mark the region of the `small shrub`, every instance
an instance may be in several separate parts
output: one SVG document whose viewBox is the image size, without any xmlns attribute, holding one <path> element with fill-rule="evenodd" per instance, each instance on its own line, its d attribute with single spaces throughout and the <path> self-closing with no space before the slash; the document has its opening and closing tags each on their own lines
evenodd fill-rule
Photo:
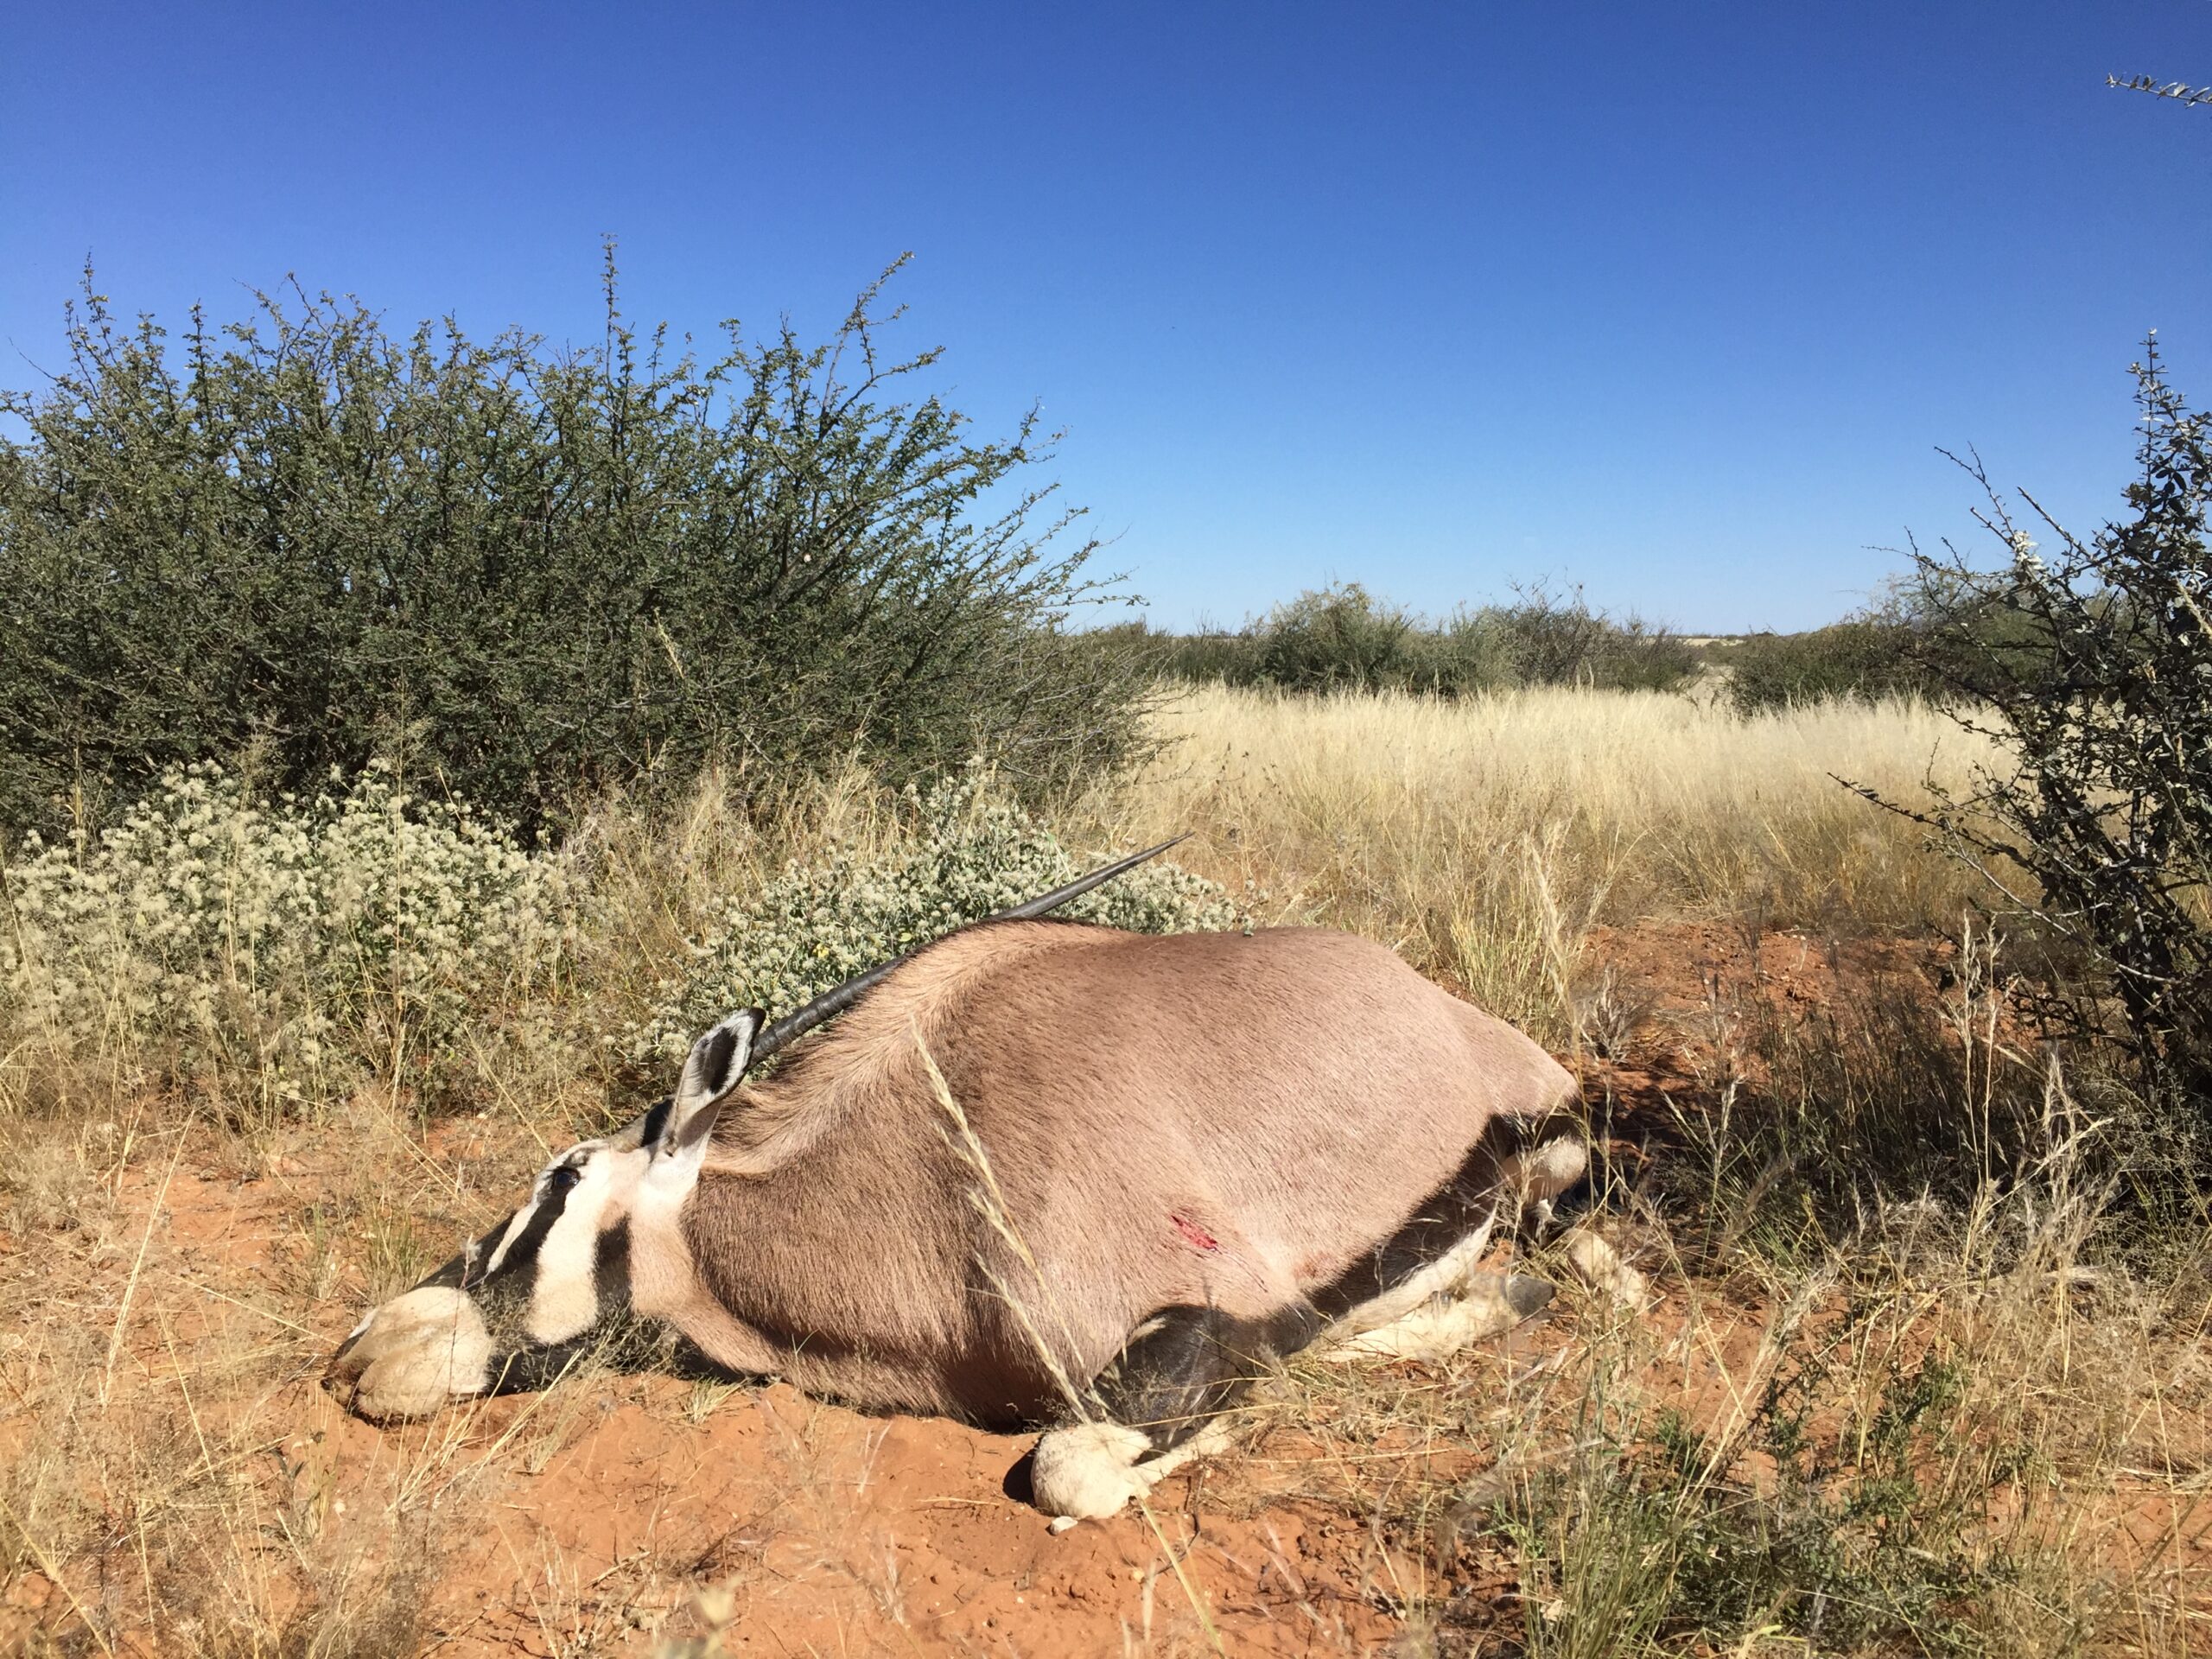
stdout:
<svg viewBox="0 0 2212 1659">
<path fill-rule="evenodd" d="M 219 1071 L 251 1077 L 269 1105 L 296 1101 L 365 1053 L 429 1059 L 493 1002 L 527 993 L 564 969 L 579 933 L 581 887 L 563 859 L 522 849 L 507 829 L 459 805 L 412 798 L 388 769 L 372 766 L 336 792 L 263 801 L 221 769 L 205 764 L 179 771 L 83 848 L 43 846 L 34 835 L 6 868 L 7 927 L 0 930 L 0 1002 L 10 1034 L 73 1048 L 149 1055 L 182 1072 Z"/>
<path fill-rule="evenodd" d="M 812 864 L 791 866 L 754 898 L 724 901 L 710 931 L 695 945 L 688 975 L 662 986 L 663 999 L 628 1045 L 636 1059 L 678 1057 L 696 1033 L 739 1007 L 758 1006 L 777 1014 L 972 921 L 1058 886 L 1084 869 L 1052 835 L 1012 803 L 988 797 L 974 774 L 906 796 L 917 825 L 912 836 L 880 856 L 862 859 L 839 853 Z M 1144 864 L 1055 913 L 1138 931 L 1160 932 L 1227 928 L 1238 916 L 1222 888 L 1166 863 Z"/>
<path fill-rule="evenodd" d="M 1258 644 L 1250 630 L 1219 627 L 1204 622 L 1189 634 L 1154 634 L 1156 671 L 1173 678 L 1192 683 L 1220 683 L 1242 686 L 1259 683 Z"/>
<path fill-rule="evenodd" d="M 1944 690 L 1942 680 L 1929 671 L 1908 623 L 1866 616 L 1800 634 L 1756 634 L 1738 642 L 1727 653 L 1729 701 L 1738 713 L 1748 714 L 1837 700 L 1873 701 L 1904 695 L 1936 696 Z"/>
<path fill-rule="evenodd" d="M 1505 639 L 1505 651 L 1518 683 L 1535 685 L 1575 685 L 1616 690 L 1665 691 L 1675 689 L 1698 672 L 1702 664 L 1695 649 L 1666 630 L 1652 628 L 1634 616 L 1620 621 L 1591 607 L 1578 588 L 1564 597 L 1540 584 L 1522 591 L 1516 603 L 1484 613 Z"/>
<path fill-rule="evenodd" d="M 1435 625 L 1416 631 L 1408 641 L 1407 690 L 1451 696 L 1464 696 L 1510 689 L 1521 683 L 1511 640 L 1495 610 L 1462 607 Z"/>
<path fill-rule="evenodd" d="M 1984 570 L 1952 550 L 1917 557 L 1916 600 L 1928 619 L 1934 662 L 1974 698 L 1954 711 L 1959 724 L 1996 737 L 2016 764 L 1979 772 L 1974 788 L 1912 817 L 1941 829 L 1952 849 L 1986 874 L 2012 915 L 2075 948 L 2090 985 L 2120 1016 L 2082 1021 L 2116 1028 L 2151 1089 L 2202 1125 L 2212 1116 L 2212 547 L 2207 540 L 2208 499 L 2212 498 L 2212 417 L 2191 410 L 2164 380 L 2153 342 L 2134 370 L 2140 416 L 2139 477 L 2126 491 L 2136 516 L 2082 541 L 2045 517 L 2056 549 L 2045 552 L 1974 467 L 1989 504 L 1980 518 L 2005 550 L 2002 569 Z M 2063 1017 L 2082 1006 L 2062 988 L 2048 1011 Z"/>
<path fill-rule="evenodd" d="M 1210 628 L 1185 636 L 1155 635 L 1159 671 L 1185 680 L 1274 687 L 1294 692 L 1406 690 L 1468 696 L 1524 685 L 1569 684 L 1624 690 L 1672 690 L 1702 667 L 1697 652 L 1677 637 L 1631 618 L 1623 622 L 1591 609 L 1578 593 L 1564 601 L 1537 587 L 1512 606 L 1459 609 L 1440 621 L 1426 620 L 1351 582 L 1303 593 L 1236 632 Z"/>
<path fill-rule="evenodd" d="M 1353 582 L 1306 593 L 1276 608 L 1254 630 L 1257 646 L 1256 671 L 1262 680 L 1287 690 L 1298 691 L 1373 690 L 1405 684 L 1411 670 L 1410 642 L 1417 624 L 1402 608 L 1376 601 L 1360 583 Z"/>
</svg>

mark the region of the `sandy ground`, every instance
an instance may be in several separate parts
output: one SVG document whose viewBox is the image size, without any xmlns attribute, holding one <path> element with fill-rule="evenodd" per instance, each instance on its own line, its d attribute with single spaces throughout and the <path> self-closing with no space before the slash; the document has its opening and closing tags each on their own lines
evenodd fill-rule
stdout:
<svg viewBox="0 0 2212 1659">
<path fill-rule="evenodd" d="M 455 1655 L 687 1650 L 781 1654 L 1342 1653 L 1400 1644 L 1453 1652 L 1510 1651 L 1529 1619 L 1505 1547 L 1467 1518 L 1483 1507 L 1485 1472 L 1580 1387 L 1565 1376 L 1578 1333 L 1603 1311 L 1576 1297 L 1445 1367 L 1388 1366 L 1363 1381 L 1420 1406 L 1382 1424 L 1310 1376 L 1270 1385 L 1234 1453 L 1164 1484 L 1149 1510 L 1055 1535 L 1023 1498 L 1028 1441 L 939 1421 L 861 1415 L 777 1385 L 724 1387 L 664 1376 L 584 1375 L 544 1395 L 493 1401 L 405 1429 L 378 1429 L 340 1412 L 317 1386 L 319 1366 L 359 1315 L 357 1288 L 311 1296 L 312 1218 L 348 1165 L 327 1134 L 296 1135 L 251 1177 L 228 1167 L 212 1141 L 150 1142 L 118 1179 L 107 1222 L 0 1237 L 11 1329 L 0 1332 L 0 1459 L 38 1456 L 54 1416 L 27 1409 L 33 1367 L 50 1376 L 69 1351 L 118 1440 L 168 1424 L 207 1491 L 205 1563 L 185 1567 L 258 1623 L 278 1624 L 311 1602 L 401 1603 L 416 1617 L 402 1645 Z M 1592 1071 L 1592 1092 L 1612 1102 L 1605 1133 L 1630 1161 L 1663 1097 L 1695 1098 L 1695 1020 L 1724 980 L 1746 972 L 1745 938 L 1724 927 L 1679 927 L 1603 938 L 1598 950 L 1655 991 L 1619 1060 Z M 0 1640 L 91 1651 L 72 1604 L 98 1595 L 137 1650 L 218 1645 L 206 1606 L 191 1630 L 158 1630 L 174 1605 L 164 1569 L 120 1511 L 77 1538 L 66 1560 L 18 1570 L 0 1597 Z M 1769 1310 L 1663 1284 L 1646 1369 L 1695 1418 L 1726 1413 Z M 1808 938 L 1777 934 L 1758 941 L 1757 971 L 1782 999 L 1821 1000 L 1844 973 L 1941 971 L 1926 950 L 1870 942 L 1847 961 Z M 2145 1548 L 2203 1549 L 2204 1518 L 2117 1494 L 2113 1524 L 2142 1530 Z M 488 1127 L 441 1125 L 426 1154 L 459 1179 L 500 1150 Z M 90 1476 L 95 1509 L 119 1510 L 116 1480 Z"/>
</svg>

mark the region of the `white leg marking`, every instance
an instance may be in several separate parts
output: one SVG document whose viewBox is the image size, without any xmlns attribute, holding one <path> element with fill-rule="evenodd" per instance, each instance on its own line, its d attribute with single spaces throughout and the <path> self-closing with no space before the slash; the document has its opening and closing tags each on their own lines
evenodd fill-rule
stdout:
<svg viewBox="0 0 2212 1659">
<path fill-rule="evenodd" d="M 1137 1462 L 1150 1447 L 1149 1439 L 1138 1429 L 1108 1421 L 1075 1424 L 1047 1432 L 1039 1441 L 1033 1461 L 1033 1491 L 1038 1508 L 1063 1521 L 1096 1518 L 1118 1513 L 1130 1499 L 1149 1490 L 1151 1481 Z"/>
<path fill-rule="evenodd" d="M 1644 1274 L 1624 1261 L 1609 1242 L 1586 1227 L 1571 1228 L 1562 1240 L 1563 1253 L 1577 1274 L 1592 1290 L 1632 1310 L 1641 1310 L 1650 1299 L 1650 1287 Z"/>
<path fill-rule="evenodd" d="M 1497 1219 L 1495 1210 L 1480 1226 L 1396 1286 L 1347 1312 L 1325 1334 L 1327 1338 L 1342 1339 L 1393 1323 L 1437 1297 L 1452 1294 L 1468 1281 L 1488 1244 Z"/>
<path fill-rule="evenodd" d="M 1117 1514 L 1131 1498 L 1145 1496 L 1158 1482 L 1194 1461 L 1224 1452 L 1234 1440 L 1231 1421 L 1226 1414 L 1216 1417 L 1191 1437 L 1160 1456 L 1144 1459 L 1151 1442 L 1141 1431 L 1114 1422 L 1085 1423 L 1051 1431 L 1039 1440 L 1033 1465 L 1033 1489 L 1039 1509 L 1054 1516 L 1052 1530 L 1063 1532 L 1080 1520 Z"/>
<path fill-rule="evenodd" d="M 1550 1287 L 1531 1276 L 1476 1274 L 1451 1294 L 1434 1298 L 1385 1325 L 1357 1332 L 1322 1351 L 1324 1362 L 1338 1363 L 1371 1358 L 1402 1358 L 1433 1363 L 1512 1327 L 1538 1312 L 1550 1299 Z"/>
<path fill-rule="evenodd" d="M 1206 1426 L 1173 1449 L 1137 1465 L 1137 1471 L 1144 1479 L 1147 1488 L 1198 1459 L 1217 1455 L 1227 1450 L 1234 1439 L 1231 1419 L 1225 1414 L 1211 1420 Z"/>
</svg>

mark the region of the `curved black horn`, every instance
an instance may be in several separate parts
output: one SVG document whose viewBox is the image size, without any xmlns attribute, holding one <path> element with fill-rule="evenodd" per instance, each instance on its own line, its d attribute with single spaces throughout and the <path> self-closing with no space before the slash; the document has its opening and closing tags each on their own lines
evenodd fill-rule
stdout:
<svg viewBox="0 0 2212 1659">
<path fill-rule="evenodd" d="M 752 1046 L 750 1063 L 755 1065 L 843 1011 L 915 953 L 909 952 L 848 981 L 773 1022 L 760 1033 Z M 1069 902 L 1189 838 L 1187 831 L 1157 845 L 1115 861 L 1058 888 L 993 914 L 971 925 L 996 921 L 1034 918 Z"/>
</svg>

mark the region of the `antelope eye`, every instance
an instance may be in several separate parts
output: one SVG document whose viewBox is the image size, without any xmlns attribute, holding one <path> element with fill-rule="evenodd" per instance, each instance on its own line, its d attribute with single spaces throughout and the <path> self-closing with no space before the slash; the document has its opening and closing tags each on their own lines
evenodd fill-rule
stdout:
<svg viewBox="0 0 2212 1659">
<path fill-rule="evenodd" d="M 548 1178 L 548 1192 L 552 1194 L 565 1193 L 581 1179 L 582 1172 L 576 1166 L 563 1165 L 551 1171 Z"/>
</svg>

